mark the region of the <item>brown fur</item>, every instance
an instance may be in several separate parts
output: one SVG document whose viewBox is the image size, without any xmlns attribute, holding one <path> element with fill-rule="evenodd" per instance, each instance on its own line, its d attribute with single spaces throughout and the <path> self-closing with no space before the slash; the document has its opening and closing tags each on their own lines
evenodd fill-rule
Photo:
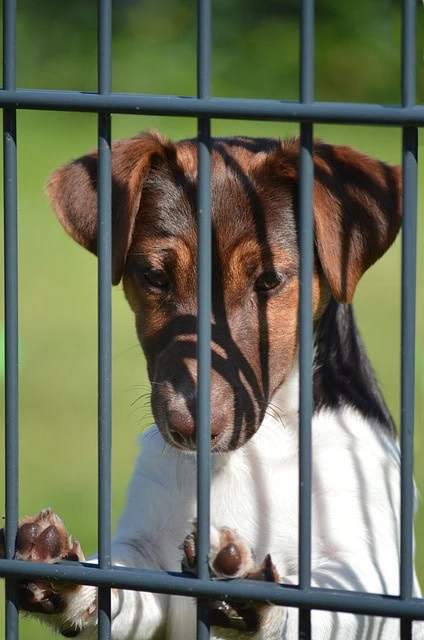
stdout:
<svg viewBox="0 0 424 640">
<path fill-rule="evenodd" d="M 298 253 L 297 222 L 298 140 L 280 141 L 243 138 L 215 139 L 212 154 L 213 283 L 211 425 L 214 450 L 229 450 L 242 445 L 259 427 L 268 400 L 286 379 L 298 350 Z M 147 359 L 149 375 L 153 382 L 152 405 L 154 416 L 165 438 L 176 446 L 192 448 L 195 438 L 196 356 L 196 316 L 197 312 L 196 267 L 197 254 L 196 213 L 197 147 L 192 140 L 174 144 L 158 135 L 150 133 L 113 144 L 112 194 L 113 208 L 113 283 L 123 279 L 125 293 L 136 318 L 137 333 Z M 340 302 L 350 302 L 359 278 L 392 244 L 400 225 L 400 171 L 347 147 L 314 143 L 314 207 L 316 262 L 313 284 L 313 307 L 315 320 L 322 314 L 332 294 Z M 55 171 L 47 187 L 54 207 L 67 232 L 84 247 L 96 252 L 97 204 L 96 184 L 97 164 L 95 152 Z M 279 272 L 281 283 L 267 292 L 257 290 L 258 279 L 266 272 Z M 146 278 L 147 269 L 153 269 L 169 282 L 162 288 L 152 285 Z"/>
</svg>

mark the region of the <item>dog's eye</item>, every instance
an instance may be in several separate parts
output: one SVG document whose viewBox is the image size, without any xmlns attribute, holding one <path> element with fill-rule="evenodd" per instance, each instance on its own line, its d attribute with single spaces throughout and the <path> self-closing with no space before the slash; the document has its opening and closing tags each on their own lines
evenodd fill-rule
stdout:
<svg viewBox="0 0 424 640">
<path fill-rule="evenodd" d="M 282 282 L 284 278 L 281 274 L 274 271 L 266 271 L 257 278 L 255 282 L 255 290 L 259 292 L 265 292 L 275 288 Z"/>
<path fill-rule="evenodd" d="M 153 268 L 148 268 L 150 269 L 145 269 L 142 273 L 143 278 L 147 284 L 154 288 L 161 289 L 165 288 L 169 285 L 169 281 L 166 272 L 162 270 Z"/>
</svg>

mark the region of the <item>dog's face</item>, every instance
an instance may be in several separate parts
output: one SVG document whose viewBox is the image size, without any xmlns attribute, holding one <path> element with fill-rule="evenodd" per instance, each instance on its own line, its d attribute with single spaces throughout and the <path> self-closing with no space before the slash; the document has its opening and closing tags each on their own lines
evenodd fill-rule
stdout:
<svg viewBox="0 0 424 640">
<path fill-rule="evenodd" d="M 227 451 L 243 445 L 259 428 L 269 401 L 287 378 L 297 353 L 299 281 L 297 191 L 298 142 L 237 138 L 213 141 L 211 199 L 213 228 L 211 420 L 212 450 Z M 197 298 L 197 235 L 196 212 L 197 148 L 193 140 L 174 144 L 153 133 L 113 144 L 113 282 L 123 281 L 125 293 L 136 318 L 137 333 L 146 356 L 152 388 L 153 415 L 165 439 L 177 448 L 195 448 L 195 410 L 197 385 L 196 334 Z M 332 295 L 342 303 L 350 302 L 356 285 L 363 272 L 385 252 L 395 238 L 400 224 L 400 170 L 371 159 L 349 148 L 315 144 L 314 216 L 316 256 L 313 283 L 313 314 L 317 322 Z M 56 211 L 66 230 L 83 246 L 96 253 L 97 207 L 97 157 L 94 152 L 56 171 L 49 182 L 49 193 Z"/>
<path fill-rule="evenodd" d="M 211 428 L 213 446 L 221 450 L 237 447 L 248 439 L 260 425 L 268 400 L 282 383 L 290 370 L 296 349 L 298 292 L 298 263 L 296 231 L 290 187 L 282 188 L 266 176 L 262 162 L 242 145 L 233 148 L 222 142 L 217 144 L 214 154 L 212 177 L 213 261 L 212 298 L 212 340 Z M 142 204 L 125 265 L 123 279 L 125 292 L 136 317 L 137 332 L 147 358 L 149 376 L 153 382 L 152 405 L 155 418 L 165 436 L 178 446 L 193 446 L 197 369 L 196 354 L 197 272 L 196 189 L 197 170 L 196 145 L 190 142 L 177 147 L 172 161 L 156 163 L 143 186 Z M 317 302 L 319 297 L 319 286 L 317 278 Z"/>
</svg>

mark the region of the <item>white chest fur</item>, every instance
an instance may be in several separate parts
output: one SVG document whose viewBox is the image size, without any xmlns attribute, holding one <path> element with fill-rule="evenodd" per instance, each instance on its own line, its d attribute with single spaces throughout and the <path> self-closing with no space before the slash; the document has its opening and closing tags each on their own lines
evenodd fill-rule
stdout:
<svg viewBox="0 0 424 640">
<path fill-rule="evenodd" d="M 367 553 L 377 564 L 384 563 L 386 578 L 381 585 L 381 591 L 397 593 L 397 577 L 399 514 L 399 456 L 396 443 L 377 426 L 365 420 L 352 409 L 346 408 L 336 413 L 322 410 L 313 420 L 312 547 L 313 565 L 345 553 Z M 213 456 L 211 479 L 211 522 L 214 527 L 227 526 L 239 532 L 254 550 L 260 560 L 267 553 L 271 553 L 282 575 L 295 575 L 297 570 L 298 506 L 298 456 L 297 425 L 290 421 L 267 417 L 256 435 L 241 449 L 231 453 Z M 154 541 L 161 554 L 165 569 L 178 569 L 181 557 L 178 547 L 190 529 L 196 514 L 196 455 L 180 452 L 165 445 L 155 425 L 142 436 L 142 450 L 130 488 L 127 507 L 120 521 L 117 538 Z"/>
</svg>

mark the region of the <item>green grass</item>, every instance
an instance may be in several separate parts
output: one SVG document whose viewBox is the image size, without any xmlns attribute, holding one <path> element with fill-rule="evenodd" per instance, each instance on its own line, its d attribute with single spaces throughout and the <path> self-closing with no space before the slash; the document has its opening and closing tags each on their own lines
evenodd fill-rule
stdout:
<svg viewBox="0 0 424 640">
<path fill-rule="evenodd" d="M 96 146 L 96 117 L 88 115 L 20 112 L 19 117 L 19 256 L 21 368 L 20 373 L 20 514 L 30 514 L 50 505 L 63 517 L 69 530 L 77 535 L 88 555 L 96 550 L 97 453 L 96 444 L 97 417 L 96 375 L 96 260 L 68 238 L 54 217 L 43 191 L 43 185 L 52 168 Z M 137 436 L 150 422 L 144 361 L 137 343 L 132 318 L 119 286 L 113 293 L 113 515 L 115 521 L 124 501 L 126 488 L 137 451 Z M 398 243 L 363 279 L 359 286 L 355 304 L 362 332 L 386 398 L 395 416 L 399 416 L 400 254 Z M 391 129 L 340 127 L 317 127 L 317 135 L 330 141 L 350 144 L 378 157 L 393 162 L 400 161 L 400 133 Z M 424 490 L 424 364 L 423 357 L 424 315 L 423 310 L 424 232 L 421 214 L 418 301 L 416 472 L 418 490 Z M 196 124 L 192 120 L 116 116 L 113 121 L 113 138 L 127 136 L 146 128 L 157 128 L 175 138 L 194 135 Z M 235 134 L 283 136 L 292 134 L 297 129 L 283 124 L 216 121 L 212 128 L 216 135 Z M 423 584 L 424 576 L 424 506 L 420 501 L 417 522 L 417 568 Z M 54 637 L 47 629 L 26 620 L 21 623 L 21 640 L 35 640 Z M 0 629 L 3 629 L 3 610 L 0 606 Z M 0 501 L 3 497 L 3 487 L 0 483 Z"/>
</svg>

